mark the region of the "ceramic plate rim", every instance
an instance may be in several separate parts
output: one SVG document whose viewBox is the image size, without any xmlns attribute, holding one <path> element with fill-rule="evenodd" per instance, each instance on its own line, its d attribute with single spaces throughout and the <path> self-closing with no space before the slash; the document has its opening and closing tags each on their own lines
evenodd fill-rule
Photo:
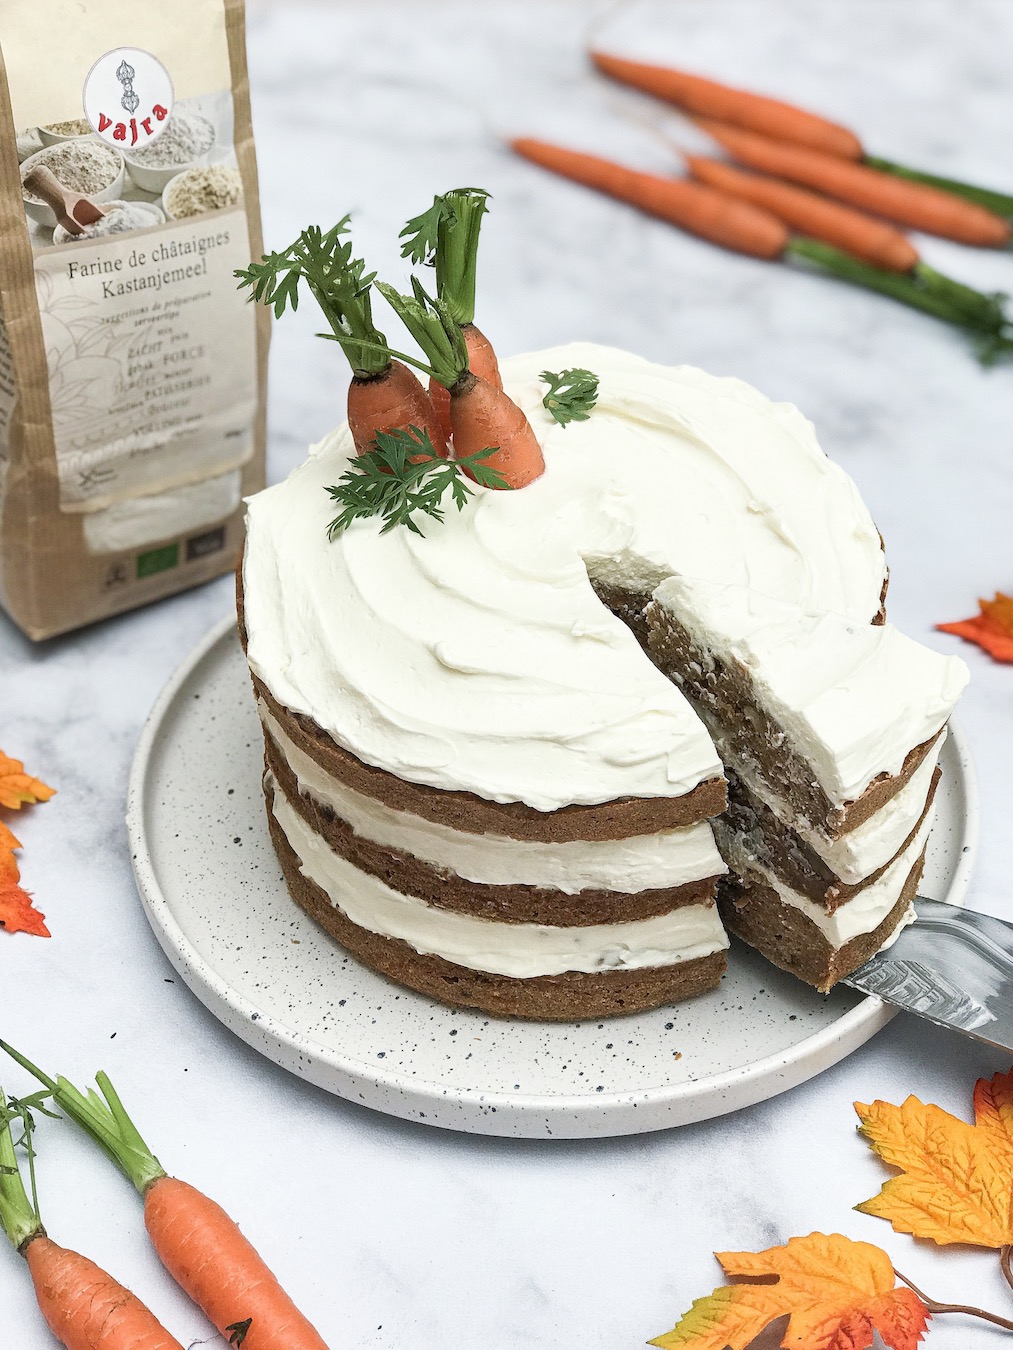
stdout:
<svg viewBox="0 0 1013 1350">
<path fill-rule="evenodd" d="M 407 1079 L 378 1065 L 360 1061 L 314 1041 L 310 1052 L 305 1034 L 253 1004 L 214 969 L 186 937 L 158 880 L 147 842 L 145 821 L 146 785 L 161 729 L 184 685 L 213 650 L 231 634 L 238 644 L 235 617 L 229 614 L 211 628 L 180 663 L 156 699 L 139 737 L 128 780 L 126 822 L 136 883 L 150 923 L 163 950 L 197 997 L 234 1033 L 281 1067 L 296 1073 L 292 1059 L 312 1059 L 355 1084 L 385 1087 L 407 1098 L 436 1106 L 451 1103 L 488 1110 L 494 1104 L 507 1115 L 531 1114 L 539 1117 L 601 1115 L 635 1105 L 666 1109 L 723 1096 L 819 1059 L 824 1049 L 850 1046 L 825 1066 L 839 1062 L 889 1022 L 897 1011 L 870 994 L 838 1019 L 790 1047 L 753 1062 L 687 1082 L 644 1087 L 623 1092 L 570 1095 L 522 1094 L 453 1087 Z M 978 844 L 979 815 L 977 787 L 967 745 L 953 718 L 949 723 L 950 741 L 961 767 L 965 810 L 964 847 L 946 898 L 952 904 L 964 903 Z M 608 1134 L 643 1132 L 709 1118 L 753 1104 L 807 1080 L 814 1074 L 803 1072 L 772 1092 L 751 1096 L 745 1090 L 739 1103 L 671 1120 L 648 1120 L 646 1111 L 632 1129 L 611 1129 Z M 432 1121 L 438 1127 L 475 1131 L 467 1122 Z M 215 999 L 241 1021 L 239 1028 L 207 999 Z M 346 1098 L 349 1094 L 304 1073 L 325 1090 Z M 281 1059 L 263 1045 L 265 1037 L 285 1053 Z M 418 1118 L 382 1105 L 383 1112 L 409 1119 Z M 253 1039 L 244 1033 L 251 1026 L 258 1030 Z M 492 1133 L 486 1120 L 481 1132 Z M 584 1133 L 556 1137 L 586 1137 Z"/>
</svg>

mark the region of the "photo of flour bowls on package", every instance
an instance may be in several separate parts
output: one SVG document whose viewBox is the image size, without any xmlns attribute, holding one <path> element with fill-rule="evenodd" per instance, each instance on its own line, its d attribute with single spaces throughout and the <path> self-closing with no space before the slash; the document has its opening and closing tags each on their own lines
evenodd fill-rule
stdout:
<svg viewBox="0 0 1013 1350">
<path fill-rule="evenodd" d="M 34 248 L 58 247 L 192 217 L 236 206 L 242 201 L 243 187 L 232 143 L 231 104 L 218 98 L 204 96 L 179 101 L 158 136 L 146 145 L 116 147 L 99 138 L 85 119 L 73 119 L 29 129 L 17 137 L 24 204 Z M 75 201 L 84 201 L 80 210 L 75 210 Z"/>
</svg>

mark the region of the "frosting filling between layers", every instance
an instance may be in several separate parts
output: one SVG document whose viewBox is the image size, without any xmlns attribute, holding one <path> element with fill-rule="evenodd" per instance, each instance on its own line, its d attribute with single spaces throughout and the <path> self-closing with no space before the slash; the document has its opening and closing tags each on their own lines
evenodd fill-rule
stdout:
<svg viewBox="0 0 1013 1350">
<path fill-rule="evenodd" d="M 521 885 L 548 888 L 572 895 L 584 890 L 605 890 L 628 894 L 675 887 L 726 872 L 708 822 L 659 833 L 615 840 L 550 843 L 519 840 L 497 834 L 472 834 L 396 810 L 341 783 L 296 746 L 261 699 L 258 710 L 266 730 L 296 778 L 300 789 L 334 812 L 357 833 L 385 847 L 398 850 L 472 882 L 496 885 Z"/>
<path fill-rule="evenodd" d="M 313 881 L 352 922 L 372 932 L 402 940 L 422 954 L 440 956 L 458 966 L 519 979 L 570 972 L 593 972 L 668 966 L 724 951 L 729 944 L 714 903 L 682 906 L 668 914 L 634 922 L 586 927 L 557 927 L 526 923 L 499 923 L 437 908 L 398 892 L 335 854 L 279 792 L 275 792 L 272 810 L 306 877 Z"/>
<path fill-rule="evenodd" d="M 855 937 L 871 932 L 880 925 L 897 903 L 909 875 L 924 849 L 931 826 L 931 811 L 911 842 L 880 877 L 842 904 L 830 915 L 826 909 L 788 886 L 773 872 L 748 855 L 737 838 L 730 836 L 722 843 L 733 870 L 748 880 L 750 872 L 776 892 L 782 903 L 797 909 L 821 931 L 833 947 L 840 948 Z M 912 911 L 905 921 L 910 922 L 914 917 Z"/>
</svg>

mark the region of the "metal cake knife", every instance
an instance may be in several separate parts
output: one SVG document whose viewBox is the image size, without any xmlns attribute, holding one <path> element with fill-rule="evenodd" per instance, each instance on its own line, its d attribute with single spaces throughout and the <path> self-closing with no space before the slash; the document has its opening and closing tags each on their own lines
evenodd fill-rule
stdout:
<svg viewBox="0 0 1013 1350">
<path fill-rule="evenodd" d="M 943 902 L 917 897 L 915 903 L 918 920 L 904 929 L 896 941 L 842 981 L 845 985 L 998 1048 L 1013 1052 L 1013 923 Z"/>
</svg>

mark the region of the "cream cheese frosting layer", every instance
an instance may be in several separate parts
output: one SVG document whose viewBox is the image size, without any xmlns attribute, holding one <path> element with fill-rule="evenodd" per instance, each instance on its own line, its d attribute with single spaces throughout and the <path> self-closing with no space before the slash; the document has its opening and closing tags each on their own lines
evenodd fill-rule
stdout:
<svg viewBox="0 0 1013 1350">
<path fill-rule="evenodd" d="M 912 869 L 924 849 L 931 826 L 931 811 L 910 843 L 881 876 L 841 905 L 831 914 L 826 909 L 790 887 L 772 871 L 750 857 L 736 838 L 728 838 L 726 852 L 734 870 L 744 875 L 755 874 L 767 886 L 775 891 L 783 903 L 799 910 L 818 927 L 833 947 L 840 948 L 853 938 L 873 931 L 886 918 L 897 903 Z"/>
<path fill-rule="evenodd" d="M 586 973 L 668 966 L 723 951 L 729 946 L 715 904 L 687 905 L 661 916 L 633 922 L 585 927 L 557 927 L 527 923 L 501 923 L 436 908 L 392 889 L 376 877 L 364 873 L 333 852 L 280 793 L 275 792 L 273 812 L 299 862 L 301 872 L 325 892 L 332 904 L 363 929 L 403 941 L 422 954 L 439 956 L 459 966 L 519 979 L 577 971 Z"/>
<path fill-rule="evenodd" d="M 544 448 L 546 473 L 519 492 L 477 490 L 460 514 L 450 506 L 443 524 L 420 518 L 423 539 L 402 528 L 382 536 L 376 519 L 357 521 L 332 543 L 325 532 L 335 510 L 324 489 L 338 480 L 354 450 L 346 427 L 326 438 L 287 480 L 250 499 L 244 581 L 249 664 L 283 706 L 308 716 L 353 755 L 411 781 L 549 810 L 628 797 L 676 797 L 722 772 L 709 736 L 678 690 L 654 667 L 624 624 L 601 605 L 587 577 L 648 589 L 674 573 L 686 573 L 868 623 L 878 610 L 885 569 L 878 533 L 852 482 L 820 450 L 810 425 L 793 407 L 771 403 L 745 384 L 684 367 L 662 367 L 611 349 L 578 343 L 504 362 L 505 386 L 524 408 Z M 590 419 L 559 428 L 542 406 L 541 370 L 589 368 L 601 378 L 598 405 Z"/>
<path fill-rule="evenodd" d="M 606 890 L 626 894 L 679 886 L 722 874 L 727 870 L 714 843 L 713 831 L 707 822 L 665 832 L 616 840 L 551 843 L 519 840 L 505 836 L 471 834 L 397 810 L 355 791 L 331 776 L 298 748 L 261 700 L 259 709 L 263 725 L 297 779 L 299 787 L 350 825 L 355 833 L 387 848 L 400 850 L 471 882 L 495 885 L 521 885 L 554 889 L 570 895 L 585 890 Z"/>
<path fill-rule="evenodd" d="M 654 601 L 668 609 L 699 644 L 727 665 L 736 665 L 749 673 L 755 701 L 784 732 L 789 743 L 808 763 L 829 801 L 840 806 L 857 799 L 878 775 L 898 775 L 910 750 L 937 735 L 969 679 L 967 668 L 959 658 L 939 654 L 905 636 L 890 624 L 870 625 L 831 610 L 792 605 L 737 585 L 722 585 L 692 577 L 674 575 L 654 590 Z M 751 786 L 753 777 L 743 765 L 743 775 Z"/>
</svg>

